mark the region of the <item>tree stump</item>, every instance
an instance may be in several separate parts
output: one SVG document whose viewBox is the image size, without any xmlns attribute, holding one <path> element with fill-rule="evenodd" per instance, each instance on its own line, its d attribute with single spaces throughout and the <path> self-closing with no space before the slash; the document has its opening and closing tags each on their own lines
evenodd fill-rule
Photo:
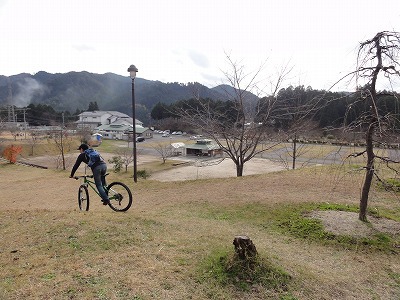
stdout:
<svg viewBox="0 0 400 300">
<path fill-rule="evenodd" d="M 233 244 L 235 248 L 235 251 L 238 256 L 241 260 L 246 260 L 250 258 L 255 258 L 257 255 L 257 251 L 255 246 L 251 240 L 248 236 L 235 236 L 234 241 L 233 239 Z"/>
</svg>

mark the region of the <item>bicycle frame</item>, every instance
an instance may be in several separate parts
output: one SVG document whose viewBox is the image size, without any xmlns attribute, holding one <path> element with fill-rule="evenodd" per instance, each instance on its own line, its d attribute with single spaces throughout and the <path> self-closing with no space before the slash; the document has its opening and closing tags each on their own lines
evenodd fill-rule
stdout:
<svg viewBox="0 0 400 300">
<path fill-rule="evenodd" d="M 100 195 L 98 191 L 94 181 L 88 179 L 88 178 L 92 178 L 95 176 L 91 175 L 84 175 L 80 176 L 75 176 L 75 179 L 83 178 L 83 184 L 90 187 L 99 197 Z M 107 188 L 106 186 L 105 189 Z"/>
<path fill-rule="evenodd" d="M 83 175 L 81 176 L 75 176 L 74 178 L 76 179 L 83 178 L 83 184 L 87 186 L 87 187 L 89 186 L 101 199 L 100 193 L 99 193 L 95 184 L 94 180 L 90 180 L 87 178 L 92 178 L 95 176 L 91 175 Z M 113 194 L 115 195 L 109 197 L 110 200 L 119 200 L 117 194 Z M 114 192 L 112 188 L 110 190 L 107 184 L 104 188 L 107 194 L 109 191 L 113 191 Z M 104 175 L 104 177 L 110 174 L 108 173 Z"/>
</svg>

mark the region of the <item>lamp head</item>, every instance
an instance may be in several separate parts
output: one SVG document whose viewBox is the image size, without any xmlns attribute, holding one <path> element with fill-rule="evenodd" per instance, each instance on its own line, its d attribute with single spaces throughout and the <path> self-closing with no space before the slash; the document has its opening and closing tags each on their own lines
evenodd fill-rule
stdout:
<svg viewBox="0 0 400 300">
<path fill-rule="evenodd" d="M 130 78 L 133 79 L 136 77 L 136 72 L 137 74 L 138 70 L 135 66 L 136 65 L 131 65 L 128 69 L 127 71 L 130 72 Z"/>
</svg>

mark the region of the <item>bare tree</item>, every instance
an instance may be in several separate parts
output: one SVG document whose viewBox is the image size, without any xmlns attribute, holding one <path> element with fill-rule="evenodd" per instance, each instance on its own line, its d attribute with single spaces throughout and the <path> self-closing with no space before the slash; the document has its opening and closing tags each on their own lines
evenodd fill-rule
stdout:
<svg viewBox="0 0 400 300">
<path fill-rule="evenodd" d="M 152 144 L 152 148 L 157 151 L 157 152 L 161 157 L 164 163 L 166 162 L 167 158 L 171 157 L 173 154 L 172 146 L 168 143 L 165 143 L 159 142 L 153 145 Z"/>
<path fill-rule="evenodd" d="M 378 155 L 375 150 L 375 144 L 381 142 L 388 133 L 394 122 L 394 116 L 380 110 L 379 105 L 383 98 L 389 95 L 398 100 L 395 93 L 386 91 L 380 92 L 377 91 L 377 83 L 387 79 L 390 84 L 400 77 L 400 63 L 398 59 L 400 52 L 400 33 L 396 32 L 383 31 L 378 33 L 371 39 L 360 44 L 357 61 L 356 79 L 358 84 L 362 81 L 362 87 L 358 88 L 359 97 L 358 101 L 363 104 L 363 110 L 359 118 L 350 125 L 365 129 L 365 142 L 366 146 L 364 151 L 352 154 L 352 156 L 366 155 L 365 176 L 360 201 L 359 219 L 363 221 L 367 220 L 366 214 L 368 205 L 369 194 L 374 176 L 380 181 L 385 184 L 376 171 L 376 166 L 377 160 L 383 162 L 387 165 L 400 162 L 388 157 L 382 157 Z"/>
<path fill-rule="evenodd" d="M 28 144 L 30 145 L 31 151 L 30 155 L 33 156 L 34 154 L 34 149 L 35 147 L 39 142 L 40 135 L 38 131 L 32 131 L 34 130 L 30 131 L 31 139 L 28 139 Z"/>
<path fill-rule="evenodd" d="M 280 161 L 286 169 L 294 169 L 298 168 L 300 158 L 303 158 L 300 164 L 300 168 L 311 164 L 314 157 L 312 156 L 305 159 L 306 155 L 312 152 L 312 150 L 315 145 L 308 144 L 307 142 L 303 142 L 303 141 L 298 135 L 296 131 L 291 138 L 288 139 L 287 143 L 283 143 L 284 147 L 275 152 L 278 157 Z"/>
<path fill-rule="evenodd" d="M 216 142 L 222 150 L 236 164 L 236 173 L 238 177 L 243 175 L 244 164 L 258 154 L 269 149 L 259 147 L 260 143 L 264 140 L 270 124 L 269 120 L 270 114 L 276 103 L 274 97 L 286 75 L 291 71 L 288 67 L 283 68 L 273 82 L 269 101 L 264 102 L 261 108 L 259 104 L 259 99 L 260 91 L 264 92 L 266 84 L 264 85 L 262 81 L 258 79 L 261 75 L 263 66 L 254 72 L 246 74 L 244 66 L 240 65 L 234 61 L 227 54 L 227 59 L 231 69 L 224 74 L 229 85 L 225 85 L 225 101 L 214 101 L 207 99 L 199 99 L 193 104 L 189 104 L 182 107 L 176 113 L 189 124 L 196 128 L 198 128 L 205 134 Z"/>
<path fill-rule="evenodd" d="M 54 132 L 51 136 L 51 139 L 49 139 L 49 143 L 53 142 L 57 150 L 59 155 L 56 157 L 57 169 L 61 163 L 62 165 L 62 169 L 66 171 L 66 162 L 65 153 L 69 152 L 71 150 L 72 146 L 72 139 L 65 136 L 65 131 L 62 130 Z"/>
<path fill-rule="evenodd" d="M 13 126 L 9 128 L 9 131 L 12 136 L 13 136 L 14 140 L 15 141 L 16 141 L 18 136 L 19 136 L 20 132 L 20 130 L 17 126 Z"/>
<path fill-rule="evenodd" d="M 6 123 L 5 117 L 4 119 L 1 115 L 0 118 L 0 133 L 2 133 L 5 128 L 5 121 Z"/>
<path fill-rule="evenodd" d="M 77 130 L 77 136 L 79 136 L 81 142 L 86 143 L 88 143 L 90 140 L 92 132 L 92 129 L 89 127 L 82 127 L 78 129 Z"/>
<path fill-rule="evenodd" d="M 2 134 L 5 129 L 5 124 L 4 124 L 5 122 L 4 117 L 3 119 L 0 115 L 0 145 L 3 141 Z"/>
<path fill-rule="evenodd" d="M 315 94 L 310 87 L 306 89 L 302 85 L 295 88 L 291 86 L 285 89 L 282 89 L 277 93 L 275 106 L 271 112 L 271 118 L 273 119 L 275 128 L 279 133 L 277 136 L 279 140 L 285 141 L 286 151 L 280 151 L 281 159 L 289 169 L 289 164 L 288 157 L 291 161 L 291 168 L 295 170 L 297 159 L 309 151 L 309 147 L 305 144 L 302 141 L 312 136 L 312 132 L 318 128 L 318 124 L 312 120 L 313 115 L 321 108 L 319 104 L 323 98 L 323 94 Z M 269 108 L 268 103 L 274 100 L 263 97 L 259 102 Z"/>
<path fill-rule="evenodd" d="M 128 167 L 133 161 L 133 155 L 132 151 L 128 148 L 121 148 L 123 149 L 119 149 L 117 152 L 119 155 L 123 164 L 125 167 L 125 172 L 128 172 Z"/>
</svg>

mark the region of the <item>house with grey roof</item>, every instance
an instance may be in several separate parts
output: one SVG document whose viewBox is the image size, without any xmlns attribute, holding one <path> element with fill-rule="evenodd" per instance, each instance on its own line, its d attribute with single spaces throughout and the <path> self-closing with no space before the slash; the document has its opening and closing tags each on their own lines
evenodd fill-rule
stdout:
<svg viewBox="0 0 400 300">
<path fill-rule="evenodd" d="M 113 123 L 108 125 L 101 125 L 95 128 L 94 131 L 100 134 L 105 139 L 113 139 L 128 140 L 130 135 L 131 137 L 133 133 L 133 128 L 131 124 L 120 121 L 117 121 Z M 138 137 L 143 137 L 146 139 L 153 137 L 153 130 L 149 129 L 140 125 L 135 125 L 136 135 Z"/>
<path fill-rule="evenodd" d="M 133 119 L 127 115 L 116 111 L 87 111 L 79 114 L 79 119 L 76 123 L 78 128 L 82 129 L 84 128 L 92 130 L 93 132 L 101 135 L 103 139 L 115 139 L 128 140 L 130 135 L 132 137 L 133 129 Z M 136 136 L 142 136 L 146 138 L 153 138 L 153 131 L 147 127 L 143 127 L 143 123 L 135 118 L 135 124 Z"/>
<path fill-rule="evenodd" d="M 124 121 L 129 124 L 133 124 L 133 119 L 129 116 L 123 113 L 116 111 L 87 111 L 79 114 L 79 119 L 76 123 L 79 130 L 84 128 L 92 130 L 99 126 L 104 125 L 109 125 L 114 123 L 118 121 L 123 122 Z M 144 125 L 140 120 L 135 119 L 135 125 Z"/>
</svg>

